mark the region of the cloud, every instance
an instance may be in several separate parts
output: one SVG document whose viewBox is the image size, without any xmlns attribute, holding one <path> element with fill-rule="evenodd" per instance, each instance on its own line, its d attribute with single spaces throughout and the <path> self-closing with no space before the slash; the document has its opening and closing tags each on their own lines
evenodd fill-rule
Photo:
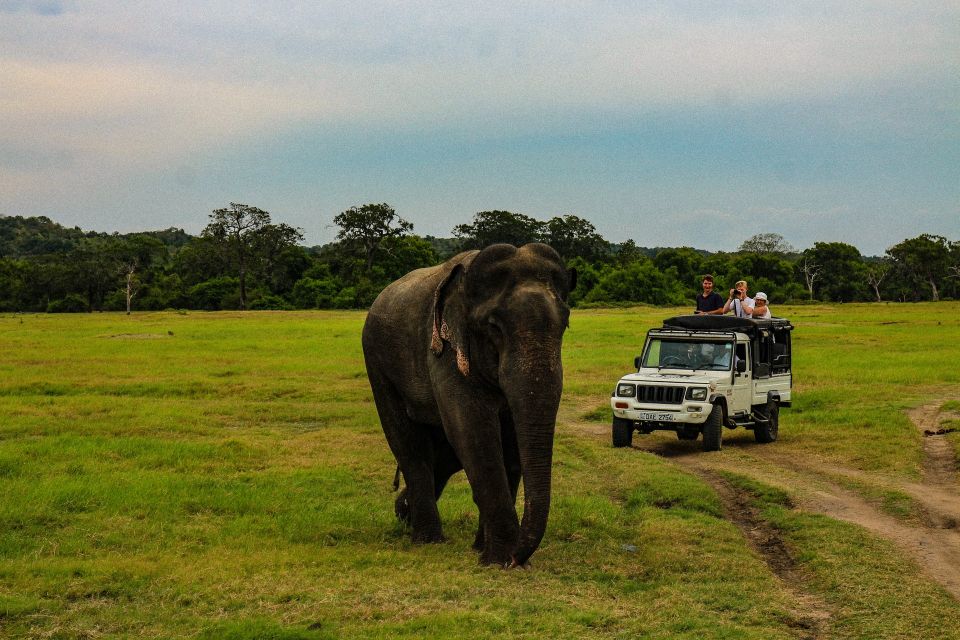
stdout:
<svg viewBox="0 0 960 640">
<path fill-rule="evenodd" d="M 10 13 L 10 14 L 22 12 L 30 13 L 41 16 L 58 16 L 64 13 L 65 10 L 62 2 L 55 0 L 0 0 L 0 13 Z"/>
<path fill-rule="evenodd" d="M 258 132 L 292 120 L 315 115 L 313 95 L 325 91 L 318 85 L 307 90 L 294 86 L 277 88 L 263 84 L 235 83 L 225 79 L 186 77 L 169 70 L 135 62 L 98 66 L 76 63 L 33 63 L 0 58 L 0 110 L 4 112 L 5 125 L 0 134 L 0 142 L 29 141 L 31 145 L 47 152 L 60 151 L 126 161 L 151 159 L 162 162 L 185 151 L 221 144 L 225 140 Z M 324 103 L 328 115 L 346 106 L 336 107 L 336 98 Z"/>
<path fill-rule="evenodd" d="M 657 216 L 674 215 L 689 230 L 677 232 L 687 245 L 699 218 L 726 234 L 734 212 L 771 207 L 750 222 L 808 219 L 810 227 L 824 224 L 815 213 L 849 205 L 874 183 L 927 185 L 956 175 L 957 153 L 942 150 L 960 136 L 957 111 L 960 71 L 960 6 L 956 1 L 779 3 L 775 2 L 492 2 L 473 5 L 415 0 L 281 5 L 238 1 L 121 3 L 99 0 L 80 3 L 0 0 L 5 26 L 0 32 L 0 152 L 3 156 L 0 210 L 11 203 L 106 208 L 131 183 L 143 192 L 168 184 L 197 198 L 204 185 L 216 184 L 216 200 L 240 183 L 267 190 L 267 182 L 305 189 L 332 173 L 342 182 L 313 187 L 389 200 L 392 192 L 447 188 L 444 202 L 504 200 L 587 214 L 599 201 L 612 229 L 629 229 L 637 204 L 654 199 Z M 833 199 L 824 194 L 851 188 L 859 193 Z M 539 200 L 523 193 L 551 193 L 552 200 Z M 939 200 L 922 205 L 939 212 Z"/>
</svg>

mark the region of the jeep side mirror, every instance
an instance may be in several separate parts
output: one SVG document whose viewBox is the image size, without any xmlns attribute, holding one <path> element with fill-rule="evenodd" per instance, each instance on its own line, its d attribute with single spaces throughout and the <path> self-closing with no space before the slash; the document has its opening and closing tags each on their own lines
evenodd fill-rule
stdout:
<svg viewBox="0 0 960 640">
<path fill-rule="evenodd" d="M 736 369 L 737 373 L 744 373 L 746 370 L 746 364 L 747 364 L 745 360 L 738 360 L 736 364 Z"/>
<path fill-rule="evenodd" d="M 634 360 L 634 367 L 639 370 L 641 361 L 641 357 L 637 355 Z"/>
</svg>

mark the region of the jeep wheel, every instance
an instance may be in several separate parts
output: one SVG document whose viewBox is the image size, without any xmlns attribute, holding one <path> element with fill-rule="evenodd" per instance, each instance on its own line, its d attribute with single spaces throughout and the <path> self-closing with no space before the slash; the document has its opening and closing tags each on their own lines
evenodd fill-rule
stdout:
<svg viewBox="0 0 960 640">
<path fill-rule="evenodd" d="M 766 420 L 758 420 L 754 427 L 754 433 L 756 442 L 761 443 L 770 443 L 776 441 L 778 436 L 779 405 L 775 400 L 769 400 L 764 409 Z"/>
<path fill-rule="evenodd" d="M 702 447 L 704 451 L 717 451 L 721 450 L 723 425 L 723 410 L 720 404 L 715 404 L 708 418 L 703 427 L 703 440 Z"/>
<path fill-rule="evenodd" d="M 634 427 L 632 420 L 614 417 L 612 424 L 612 443 L 614 448 L 627 447 L 631 446 Z"/>
</svg>

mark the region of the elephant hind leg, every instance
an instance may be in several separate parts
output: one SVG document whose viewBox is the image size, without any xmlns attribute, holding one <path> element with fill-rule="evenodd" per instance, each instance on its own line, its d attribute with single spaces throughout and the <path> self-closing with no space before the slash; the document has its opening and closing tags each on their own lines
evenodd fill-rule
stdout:
<svg viewBox="0 0 960 640">
<path fill-rule="evenodd" d="M 425 543 L 442 542 L 444 538 L 435 496 L 433 471 L 430 465 L 422 461 L 414 461 L 408 465 L 401 464 L 402 472 L 407 486 L 395 501 L 395 512 L 400 520 L 408 523 L 411 527 L 411 538 L 416 543 Z"/>
<path fill-rule="evenodd" d="M 417 543 L 439 542 L 443 540 L 442 529 L 435 496 L 434 445 L 429 429 L 410 420 L 406 413 L 402 398 L 393 385 L 379 370 L 368 363 L 368 373 L 374 393 L 375 402 L 385 436 L 399 466 L 406 486 L 395 502 L 395 512 L 399 520 L 410 523 L 412 540 Z"/>
<path fill-rule="evenodd" d="M 439 500 L 444 488 L 451 476 L 464 468 L 448 442 L 445 440 L 441 442 L 435 441 L 433 461 L 433 490 L 435 499 Z M 399 520 L 405 524 L 410 525 L 410 501 L 407 495 L 407 488 L 404 487 L 393 504 L 393 511 Z M 429 429 L 425 425 L 423 429 Z"/>
<path fill-rule="evenodd" d="M 464 468 L 448 441 L 445 439 L 435 441 L 434 454 L 434 475 L 435 497 L 439 501 L 439 499 L 450 477 Z"/>
<path fill-rule="evenodd" d="M 436 442 L 434 452 L 434 490 L 435 500 L 439 499 L 450 477 L 461 470 L 462 466 L 449 444 L 445 440 L 441 442 Z M 410 504 L 405 486 L 396 498 L 394 507 L 396 516 L 401 522 L 409 525 L 411 520 L 410 511 Z"/>
<path fill-rule="evenodd" d="M 407 495 L 407 490 L 405 487 L 396 498 L 394 508 L 397 519 L 406 525 L 410 525 L 410 507 Z"/>
</svg>

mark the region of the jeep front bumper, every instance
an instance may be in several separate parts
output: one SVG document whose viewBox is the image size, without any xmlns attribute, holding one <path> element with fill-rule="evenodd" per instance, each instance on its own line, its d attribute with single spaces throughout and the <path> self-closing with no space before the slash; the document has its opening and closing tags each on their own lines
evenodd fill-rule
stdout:
<svg viewBox="0 0 960 640">
<path fill-rule="evenodd" d="M 657 424 L 668 428 L 673 424 L 679 425 L 688 424 L 703 424 L 709 416 L 712 406 L 708 401 L 686 401 L 679 405 L 655 405 L 636 402 L 629 398 L 613 397 L 610 403 L 615 417 L 645 424 Z"/>
</svg>

